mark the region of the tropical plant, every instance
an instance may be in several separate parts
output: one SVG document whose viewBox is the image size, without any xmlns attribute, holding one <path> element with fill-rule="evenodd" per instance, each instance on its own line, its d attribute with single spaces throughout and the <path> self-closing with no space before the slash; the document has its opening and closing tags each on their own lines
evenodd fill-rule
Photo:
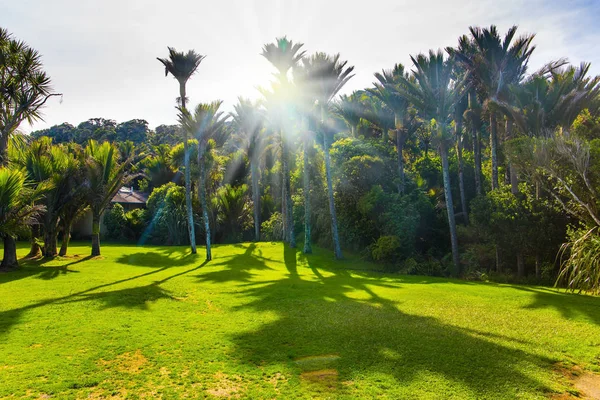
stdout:
<svg viewBox="0 0 600 400">
<path fill-rule="evenodd" d="M 305 55 L 305 51 L 300 51 L 304 43 L 295 43 L 285 37 L 277 38 L 275 42 L 263 45 L 262 54 L 276 69 L 276 83 L 272 85 L 273 92 L 262 91 L 266 101 L 268 111 L 271 115 L 275 114 L 276 118 L 271 118 L 271 122 L 275 130 L 279 132 L 281 147 L 282 171 L 282 210 L 284 230 L 284 240 L 288 241 L 291 247 L 295 247 L 295 236 L 293 222 L 293 207 L 291 193 L 289 158 L 289 137 L 291 133 L 290 120 L 292 116 L 293 97 L 294 87 L 288 76 L 289 71 L 298 65 Z"/>
<path fill-rule="evenodd" d="M 260 228 L 261 224 L 260 217 L 260 200 L 261 194 L 259 184 L 260 175 L 259 168 L 261 158 L 264 153 L 266 146 L 266 136 L 264 128 L 264 115 L 258 104 L 244 98 L 240 97 L 237 104 L 234 107 L 234 112 L 230 114 L 232 118 L 233 125 L 237 133 L 235 136 L 236 147 L 244 151 L 250 162 L 251 181 L 253 205 L 254 231 L 254 241 L 260 241 Z"/>
<path fill-rule="evenodd" d="M 191 115 L 184 107 L 179 108 L 179 121 L 184 131 L 189 135 L 196 138 L 198 142 L 198 163 L 199 169 L 198 192 L 202 208 L 206 242 L 206 261 L 212 260 L 211 245 L 211 233 L 209 215 L 209 206 L 206 193 L 206 153 L 208 144 L 210 140 L 220 134 L 225 128 L 225 123 L 228 116 L 224 116 L 222 111 L 218 111 L 223 101 L 218 100 L 211 103 L 199 103 Z"/>
<path fill-rule="evenodd" d="M 511 84 L 519 84 L 526 73 L 529 59 L 535 48 L 532 44 L 535 35 L 525 35 L 515 39 L 517 28 L 516 26 L 511 27 L 502 39 L 495 25 L 489 28 L 470 27 L 470 37 L 464 36 L 459 39 L 459 50 L 447 49 L 462 65 L 468 75 L 467 80 L 473 84 L 482 99 L 489 115 L 490 142 L 492 169 L 492 189 L 497 189 L 499 185 L 498 174 L 498 132 L 497 109 L 493 106 L 500 101 L 508 101 L 510 94 L 509 88 Z"/>
<path fill-rule="evenodd" d="M 399 85 L 399 91 L 418 111 L 421 117 L 427 121 L 432 121 L 434 128 L 432 139 L 437 146 L 441 156 L 445 199 L 451 239 L 452 254 L 455 267 L 460 272 L 458 245 L 449 170 L 448 153 L 454 140 L 449 128 L 454 116 L 454 110 L 462 95 L 463 82 L 453 82 L 453 65 L 451 60 L 445 60 L 442 51 L 435 52 L 430 50 L 429 55 L 420 54 L 416 57 L 410 57 L 415 68 L 413 72 L 414 80 L 402 78 Z"/>
<path fill-rule="evenodd" d="M 18 261 L 16 255 L 15 237 L 22 228 L 37 223 L 37 218 L 43 210 L 43 206 L 39 205 L 34 205 L 41 195 L 43 191 L 38 188 L 36 190 L 30 189 L 26 183 L 26 174 L 21 170 L 4 167 L 0 169 L 0 236 L 4 242 L 4 256 L 0 265 L 0 270 L 7 270 L 14 269 L 19 267 Z"/>
<path fill-rule="evenodd" d="M 180 95 L 179 100 L 180 108 L 186 110 L 186 85 L 191 76 L 195 73 L 205 56 L 198 54 L 194 50 L 190 50 L 186 53 L 176 51 L 173 47 L 169 47 L 169 58 L 156 58 L 165 66 L 165 77 L 170 73 L 179 82 L 179 91 Z M 184 147 L 184 174 L 186 197 L 186 206 L 188 222 L 188 230 L 192 255 L 196 253 L 196 244 L 193 215 L 191 187 L 190 162 L 190 158 L 188 148 L 188 132 L 184 130 L 184 135 L 183 139 Z"/>
<path fill-rule="evenodd" d="M 100 256 L 100 217 L 120 188 L 130 182 L 135 176 L 129 172 L 134 161 L 133 154 L 120 163 L 119 158 L 119 152 L 115 145 L 107 142 L 100 144 L 93 140 L 88 143 L 85 149 L 86 157 L 86 184 L 87 190 L 86 197 L 92 212 L 92 247 L 91 256 Z"/>
</svg>

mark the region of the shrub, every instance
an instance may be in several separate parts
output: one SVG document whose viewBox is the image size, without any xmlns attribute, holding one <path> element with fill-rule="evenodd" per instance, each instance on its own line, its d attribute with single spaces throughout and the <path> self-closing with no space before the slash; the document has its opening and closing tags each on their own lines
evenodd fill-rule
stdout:
<svg viewBox="0 0 600 400">
<path fill-rule="evenodd" d="M 283 239 L 283 227 L 282 214 L 278 212 L 274 212 L 268 220 L 264 221 L 261 225 L 261 229 L 264 240 L 271 241 L 279 241 Z"/>
<path fill-rule="evenodd" d="M 104 225 L 106 229 L 106 238 L 114 240 L 120 240 L 124 238 L 124 229 L 127 221 L 125 216 L 125 212 L 123 207 L 120 203 L 115 203 L 112 208 L 108 210 L 104 217 Z"/>
<path fill-rule="evenodd" d="M 372 258 L 377 261 L 388 264 L 396 264 L 399 257 L 399 250 L 401 246 L 401 240 L 396 236 L 394 235 L 380 236 L 377 241 L 372 245 L 371 252 Z"/>
</svg>

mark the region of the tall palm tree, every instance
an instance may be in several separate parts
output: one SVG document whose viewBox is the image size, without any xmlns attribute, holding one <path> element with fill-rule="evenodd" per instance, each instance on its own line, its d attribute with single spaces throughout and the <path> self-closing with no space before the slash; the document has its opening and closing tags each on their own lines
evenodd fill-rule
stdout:
<svg viewBox="0 0 600 400">
<path fill-rule="evenodd" d="M 107 142 L 100 144 L 93 140 L 90 140 L 85 150 L 86 155 L 87 189 L 87 199 L 92 212 L 92 249 L 91 256 L 100 256 L 100 218 L 103 212 L 121 187 L 133 179 L 137 175 L 130 175 L 130 169 L 134 161 L 133 154 L 123 161 L 119 163 L 119 153 L 117 148 L 114 144 Z"/>
<path fill-rule="evenodd" d="M 223 131 L 225 126 L 225 122 L 227 118 L 219 109 L 222 104 L 221 100 L 210 103 L 199 103 L 192 114 L 183 107 L 179 107 L 179 121 L 184 130 L 192 137 L 196 138 L 198 142 L 198 163 L 200 171 L 198 185 L 198 193 L 201 203 L 202 208 L 206 240 L 206 261 L 212 260 L 211 245 L 211 234 L 208 205 L 206 191 L 206 152 L 209 141 Z"/>
<path fill-rule="evenodd" d="M 277 122 L 282 149 L 282 173 L 283 177 L 282 188 L 282 210 L 284 230 L 284 239 L 288 241 L 291 247 L 295 247 L 295 238 L 293 222 L 293 206 L 291 196 L 291 187 L 289 161 L 289 145 L 287 135 L 290 135 L 289 121 L 292 111 L 292 103 L 290 93 L 293 92 L 293 86 L 291 82 L 288 78 L 288 72 L 298 64 L 305 54 L 305 51 L 300 51 L 304 43 L 295 43 L 284 36 L 276 39 L 275 43 L 264 44 L 261 55 L 264 57 L 276 68 L 277 72 L 275 75 L 277 82 L 273 87 L 278 89 L 271 94 L 277 95 L 274 98 L 280 103 L 277 108 L 280 115 Z"/>
<path fill-rule="evenodd" d="M 186 109 L 186 83 L 197 70 L 205 56 L 198 54 L 194 50 L 190 50 L 186 53 L 176 51 L 173 47 L 169 47 L 169 58 L 156 58 L 165 66 L 165 77 L 170 73 L 179 82 L 179 91 L 180 95 L 179 99 L 181 108 Z M 184 142 L 184 172 L 186 199 L 186 205 L 188 225 L 188 231 L 191 249 L 192 254 L 196 254 L 196 245 L 192 205 L 191 186 L 190 159 L 188 145 L 188 137 L 184 130 L 183 144 Z"/>
<path fill-rule="evenodd" d="M 51 79 L 43 69 L 41 55 L 23 41 L 17 40 L 5 29 L 0 26 L 0 166 L 7 166 L 9 162 L 8 153 L 9 141 L 16 133 L 21 123 L 25 121 L 31 123 L 42 118 L 41 111 L 48 100 L 54 96 L 62 96 L 52 92 Z M 16 246 L 11 235 L 4 236 L 4 242 L 9 245 L 5 247 L 4 252 L 15 252 L 8 258 L 16 260 Z"/>
<path fill-rule="evenodd" d="M 443 179 L 448 221 L 450 229 L 452 253 L 455 266 L 460 274 L 458 244 L 449 170 L 448 153 L 453 141 L 453 135 L 449 128 L 453 119 L 456 105 L 462 95 L 462 82 L 453 82 L 453 66 L 450 60 L 445 60 L 443 52 L 430 51 L 428 56 L 423 54 L 411 58 L 415 68 L 413 71 L 414 81 L 402 77 L 399 87 L 399 91 L 405 98 L 413 104 L 423 119 L 434 122 L 435 130 L 433 138 L 439 150 L 442 161 Z"/>
<path fill-rule="evenodd" d="M 319 132 L 322 136 L 325 162 L 329 204 L 331 219 L 333 244 L 335 257 L 339 260 L 343 257 L 339 238 L 334 198 L 331 169 L 331 162 L 329 153 L 331 129 L 329 125 L 329 116 L 333 100 L 340 90 L 353 76 L 354 66 L 347 66 L 347 61 L 340 61 L 340 54 L 330 55 L 318 52 L 302 60 L 302 68 L 307 71 L 307 88 L 315 100 L 315 111 L 314 116 Z"/>
<path fill-rule="evenodd" d="M 470 39 L 459 39 L 460 41 L 468 40 L 461 49 L 469 51 L 456 51 L 452 49 L 447 49 L 462 65 L 469 75 L 469 79 L 475 86 L 487 109 L 489 115 L 491 159 L 492 165 L 492 189 L 499 188 L 498 171 L 498 128 L 497 111 L 492 104 L 501 101 L 507 101 L 509 96 L 509 85 L 520 83 L 526 72 L 529 59 L 535 48 L 532 44 L 535 35 L 525 35 L 515 39 L 517 28 L 516 26 L 511 27 L 502 40 L 496 26 L 492 25 L 488 28 L 470 27 Z"/>
<path fill-rule="evenodd" d="M 387 106 L 394 114 L 394 127 L 395 143 L 397 150 L 397 155 L 398 175 L 399 179 L 398 186 L 398 192 L 403 195 L 405 187 L 405 180 L 403 151 L 404 145 L 410 134 L 414 133 L 418 127 L 414 120 L 409 112 L 410 103 L 398 92 L 397 86 L 400 79 L 406 80 L 410 79 L 409 74 L 405 72 L 403 64 L 395 64 L 392 70 L 384 70 L 380 73 L 373 74 L 377 80 L 374 84 L 375 88 L 367 90 Z"/>
<path fill-rule="evenodd" d="M 15 236 L 21 227 L 31 225 L 37 223 L 36 219 L 43 210 L 43 206 L 39 205 L 33 205 L 41 196 L 42 192 L 41 188 L 34 190 L 30 189 L 26 183 L 26 176 L 24 172 L 20 170 L 11 168 L 0 167 L 0 237 L 2 237 L 4 242 L 4 256 L 0 265 L 0 270 L 8 270 L 20 267 L 16 255 Z M 11 237 L 11 241 L 6 239 Z"/>
<path fill-rule="evenodd" d="M 255 237 L 255 241 L 260 241 L 260 191 L 259 184 L 260 174 L 259 169 L 260 159 L 264 151 L 266 142 L 263 128 L 264 120 L 264 116 L 257 103 L 254 103 L 248 99 L 240 97 L 237 104 L 234 107 L 234 112 L 230 114 L 232 116 L 233 124 L 237 132 L 236 139 L 238 146 L 244 150 L 250 162 L 254 225 Z"/>
</svg>

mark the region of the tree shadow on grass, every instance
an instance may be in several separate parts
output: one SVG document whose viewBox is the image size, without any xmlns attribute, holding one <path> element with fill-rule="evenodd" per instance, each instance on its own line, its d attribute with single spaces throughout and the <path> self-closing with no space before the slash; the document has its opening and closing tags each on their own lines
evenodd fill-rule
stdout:
<svg viewBox="0 0 600 400">
<path fill-rule="evenodd" d="M 272 269 L 266 265 L 266 261 L 271 261 L 262 257 L 256 250 L 256 243 L 251 243 L 247 245 L 239 245 L 235 247 L 246 249 L 243 253 L 223 258 L 219 257 L 214 259 L 211 263 L 211 267 L 223 267 L 214 271 L 207 272 L 197 275 L 199 282 L 221 283 L 234 281 L 239 282 L 250 282 L 255 274 L 250 271 L 256 270 L 258 271 Z"/>
<path fill-rule="evenodd" d="M 254 366 L 286 365 L 298 375 L 301 383 L 314 377 L 327 376 L 334 378 L 320 381 L 329 395 L 335 390 L 342 395 L 350 383 L 365 377 L 386 376 L 380 383 L 371 381 L 374 396 L 382 395 L 399 385 L 407 386 L 414 381 L 423 381 L 418 390 L 435 391 L 435 384 L 429 390 L 425 379 L 447 379 L 447 388 L 457 384 L 478 398 L 516 397 L 524 391 L 535 394 L 550 389 L 524 371 L 547 369 L 552 361 L 534 354 L 500 345 L 470 331 L 444 323 L 435 318 L 404 313 L 398 309 L 398 303 L 377 294 L 376 288 L 387 285 L 383 282 L 338 269 L 327 269 L 328 274 L 320 274 L 320 266 L 312 265 L 310 255 L 305 260 L 318 279 L 312 280 L 301 279 L 297 272 L 296 251 L 287 248 L 283 253 L 290 276 L 279 281 L 263 282 L 248 286 L 240 295 L 254 300 L 237 308 L 262 312 L 275 312 L 280 318 L 255 330 L 235 334 L 232 339 L 236 346 L 239 362 Z M 398 284 L 392 286 L 404 290 Z"/>
<path fill-rule="evenodd" d="M 119 263 L 133 266 L 150 267 L 160 268 L 165 267 L 178 267 L 188 265 L 195 260 L 199 258 L 199 254 L 181 254 L 175 258 L 171 256 L 176 252 L 165 252 L 150 251 L 146 252 L 138 252 L 130 254 L 122 254 L 116 261 Z"/>
<path fill-rule="evenodd" d="M 107 291 L 103 289 L 123 283 L 150 276 L 167 270 L 171 267 L 163 267 L 141 274 L 115 281 L 95 286 L 69 295 L 45 300 L 19 308 L 0 312 L 0 335 L 8 332 L 12 326 L 18 322 L 22 314 L 27 311 L 50 305 L 89 301 L 97 301 L 103 303 L 105 308 L 119 307 L 147 309 L 148 302 L 152 302 L 161 299 L 174 299 L 166 290 L 160 287 L 160 285 L 172 279 L 195 271 L 203 267 L 207 263 L 206 261 L 201 264 L 184 270 L 178 273 L 171 274 L 160 280 L 155 281 L 151 284 L 129 288 Z"/>
<path fill-rule="evenodd" d="M 585 319 L 597 325 L 600 325 L 600 298 L 594 296 L 567 292 L 556 289 L 544 288 L 533 288 L 517 285 L 510 285 L 516 289 L 528 292 L 533 294 L 533 301 L 523 308 L 528 309 L 553 309 L 559 312 L 565 320 L 578 320 Z"/>
</svg>

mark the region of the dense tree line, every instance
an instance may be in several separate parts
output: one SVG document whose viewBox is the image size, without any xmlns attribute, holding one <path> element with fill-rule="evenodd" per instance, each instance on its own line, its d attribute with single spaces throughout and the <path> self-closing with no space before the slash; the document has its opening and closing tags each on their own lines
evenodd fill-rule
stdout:
<svg viewBox="0 0 600 400">
<path fill-rule="evenodd" d="M 472 28 L 451 48 L 411 56 L 412 66 L 395 65 L 374 74 L 373 86 L 345 95 L 338 95 L 355 71 L 340 55 L 306 54 L 302 45 L 284 37 L 263 46 L 262 54 L 274 67 L 273 79 L 257 101 L 240 98 L 230 114 L 223 113 L 221 101 L 188 106 L 186 84 L 198 71 L 205 56 L 169 48 L 168 58 L 158 58 L 167 73 L 178 81 L 178 126 L 158 126 L 153 132 L 141 118 L 121 123 L 96 117 L 75 127 L 65 123 L 24 137 L 16 134 L 16 123 L 7 135 L 13 139 L 3 158 L 9 163 L 0 176 L 0 189 L 12 187 L 16 197 L 2 197 L 0 234 L 9 239 L 29 225 L 33 255 L 42 237 L 44 256 L 55 256 L 57 237 L 68 239 L 72 220 L 89 206 L 94 215 L 93 253 L 99 254 L 99 219 L 117 189 L 127 181 L 149 194 L 147 209 L 127 213 L 117 205 L 104 215 L 109 235 L 115 239 L 189 245 L 196 253 L 196 242 L 206 244 L 206 259 L 211 260 L 211 243 L 251 240 L 281 240 L 310 254 L 313 244 L 332 249 L 336 258 L 342 258 L 345 249 L 377 262 L 385 270 L 419 274 L 452 275 L 473 278 L 556 280 L 572 289 L 597 291 L 600 287 L 599 249 L 600 78 L 589 76 L 589 64 L 572 66 L 562 59 L 549 62 L 537 71 L 528 71 L 528 61 L 535 49 L 533 35 L 517 36 L 515 26 L 502 35 L 494 28 Z M 51 95 L 46 88 L 38 96 Z"/>
</svg>

